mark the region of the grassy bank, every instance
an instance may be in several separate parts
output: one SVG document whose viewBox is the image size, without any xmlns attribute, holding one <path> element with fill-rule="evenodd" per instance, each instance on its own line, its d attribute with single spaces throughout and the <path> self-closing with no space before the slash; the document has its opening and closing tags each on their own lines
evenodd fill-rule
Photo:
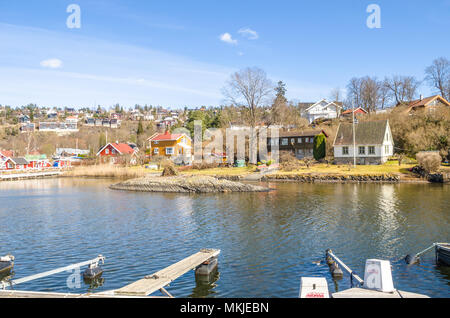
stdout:
<svg viewBox="0 0 450 318">
<path fill-rule="evenodd" d="M 317 164 L 312 166 L 308 169 L 306 166 L 296 170 L 288 171 L 283 171 L 281 170 L 276 173 L 281 174 L 309 174 L 313 173 L 318 174 L 330 174 L 353 175 L 370 175 L 393 174 L 397 174 L 414 175 L 408 170 L 415 166 L 415 164 L 406 164 L 398 165 L 398 163 L 387 163 L 382 165 L 357 165 L 356 167 L 345 165 L 337 165 Z"/>
<path fill-rule="evenodd" d="M 198 170 L 199 169 L 191 169 L 179 172 L 182 174 L 185 175 L 194 175 L 217 176 L 244 176 L 251 173 L 255 172 L 256 167 L 252 166 L 248 166 L 250 167 L 242 167 L 220 168 L 214 168 Z"/>
<path fill-rule="evenodd" d="M 124 167 L 105 164 L 106 165 L 83 166 L 75 167 L 71 170 L 64 173 L 63 176 L 70 177 L 81 177 L 104 178 L 111 178 L 126 179 L 142 177 L 153 171 L 140 167 Z"/>
</svg>

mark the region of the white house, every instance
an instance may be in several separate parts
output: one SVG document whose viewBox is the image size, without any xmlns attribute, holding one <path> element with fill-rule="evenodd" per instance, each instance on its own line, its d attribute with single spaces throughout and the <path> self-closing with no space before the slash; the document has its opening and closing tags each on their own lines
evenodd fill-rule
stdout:
<svg viewBox="0 0 450 318">
<path fill-rule="evenodd" d="M 336 164 L 342 164 L 353 163 L 354 151 L 357 164 L 381 164 L 386 162 L 389 156 L 392 156 L 394 152 L 394 144 L 392 135 L 388 120 L 382 120 L 380 121 L 375 121 L 361 122 L 355 125 L 355 144 L 353 141 L 353 125 L 350 123 L 344 123 L 340 124 L 333 144 L 334 150 L 334 156 Z"/>
<path fill-rule="evenodd" d="M 303 115 L 310 123 L 319 118 L 327 119 L 338 118 L 339 114 L 342 107 L 335 102 L 330 102 L 325 99 L 323 99 L 310 106 L 304 110 Z"/>
</svg>

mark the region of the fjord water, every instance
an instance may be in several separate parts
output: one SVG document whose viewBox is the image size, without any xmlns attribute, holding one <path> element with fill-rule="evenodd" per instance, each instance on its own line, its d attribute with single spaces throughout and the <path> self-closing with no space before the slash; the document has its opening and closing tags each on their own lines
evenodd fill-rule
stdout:
<svg viewBox="0 0 450 318">
<path fill-rule="evenodd" d="M 0 255 L 10 253 L 16 256 L 14 279 L 87 260 L 103 254 L 106 258 L 102 283 L 90 286 L 81 280 L 80 288 L 70 289 L 66 282 L 71 274 L 66 272 L 15 286 L 22 290 L 68 292 L 104 291 L 121 287 L 178 261 L 205 247 L 221 249 L 218 271 L 209 282 L 197 279 L 192 271 L 179 278 L 166 289 L 176 297 L 298 297 L 300 276 L 326 276 L 331 292 L 350 288 L 350 281 L 347 276 L 334 282 L 324 261 L 325 249 L 330 248 L 357 273 L 363 276 L 365 260 L 369 258 L 389 259 L 392 263 L 395 288 L 421 293 L 434 297 L 450 297 L 450 267 L 436 266 L 433 252 L 426 254 L 418 265 L 408 266 L 401 260 L 406 254 L 418 252 L 436 242 L 450 241 L 450 186 L 426 184 L 323 184 L 269 183 L 273 191 L 264 193 L 206 194 L 197 195 L 181 194 L 125 192 L 111 190 L 107 187 L 113 180 L 62 179 L 56 179 L 0 182 Z"/>
</svg>

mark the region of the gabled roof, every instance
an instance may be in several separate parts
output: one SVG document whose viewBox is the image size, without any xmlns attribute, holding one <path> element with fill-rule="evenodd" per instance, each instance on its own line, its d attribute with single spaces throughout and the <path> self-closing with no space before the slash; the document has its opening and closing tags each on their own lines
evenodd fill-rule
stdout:
<svg viewBox="0 0 450 318">
<path fill-rule="evenodd" d="M 151 141 L 170 141 L 177 140 L 181 137 L 184 136 L 190 139 L 190 137 L 183 133 L 181 134 L 172 134 L 168 131 L 163 134 L 155 134 L 151 136 L 148 140 Z"/>
<path fill-rule="evenodd" d="M 340 114 L 342 115 L 352 114 L 350 113 L 352 113 L 353 109 L 348 109 L 344 111 Z M 360 107 L 357 108 L 353 110 L 355 111 L 353 112 L 357 112 L 358 110 L 363 111 L 363 112 L 368 113 L 367 111 Z"/>
<path fill-rule="evenodd" d="M 328 137 L 328 134 L 323 130 L 309 130 L 307 131 L 280 131 L 279 136 L 279 138 L 292 137 L 313 137 L 322 133 L 327 137 Z"/>
<path fill-rule="evenodd" d="M 16 157 L 18 158 L 11 158 L 12 161 L 17 165 L 28 165 L 29 163 L 26 159 L 21 157 Z"/>
<path fill-rule="evenodd" d="M 133 154 L 135 151 L 135 149 L 134 149 L 127 144 L 125 143 L 109 143 L 102 148 L 101 148 L 97 154 L 97 156 L 106 148 L 110 145 L 120 153 L 118 154 Z"/>
<path fill-rule="evenodd" d="M 305 108 L 305 112 L 306 112 L 313 108 L 317 105 L 323 102 L 327 103 L 326 104 L 325 107 L 327 108 L 332 105 L 334 105 L 334 107 L 341 108 L 342 108 L 339 104 L 341 103 L 337 102 L 330 102 L 325 99 L 323 99 L 313 104 L 306 109 Z"/>
<path fill-rule="evenodd" d="M 410 106 L 409 107 L 408 111 L 415 108 L 420 107 L 426 107 L 430 103 L 437 99 L 447 106 L 450 106 L 450 103 L 445 99 L 439 95 L 436 95 L 432 96 L 416 100 L 410 102 L 408 106 Z"/>
<path fill-rule="evenodd" d="M 5 150 L 1 150 L 0 153 L 0 155 L 4 157 L 9 158 L 13 157 L 13 152 L 11 151 Z"/>
<path fill-rule="evenodd" d="M 355 143 L 363 145 L 379 145 L 383 143 L 385 137 L 385 133 L 388 126 L 388 120 L 382 120 L 378 121 L 373 121 L 361 122 L 355 125 Z M 334 145 L 353 145 L 353 129 L 351 123 L 341 123 L 338 128 L 338 130 L 335 138 Z"/>
</svg>

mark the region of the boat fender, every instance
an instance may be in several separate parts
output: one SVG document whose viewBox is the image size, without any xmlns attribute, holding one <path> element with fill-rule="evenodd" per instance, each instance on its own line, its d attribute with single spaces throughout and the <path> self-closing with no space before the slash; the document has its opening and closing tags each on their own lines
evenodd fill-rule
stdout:
<svg viewBox="0 0 450 318">
<path fill-rule="evenodd" d="M 415 256 L 417 255 L 414 255 L 408 254 L 404 259 L 407 264 L 413 264 L 418 263 L 420 259 L 418 259 L 420 258 Z"/>
</svg>

